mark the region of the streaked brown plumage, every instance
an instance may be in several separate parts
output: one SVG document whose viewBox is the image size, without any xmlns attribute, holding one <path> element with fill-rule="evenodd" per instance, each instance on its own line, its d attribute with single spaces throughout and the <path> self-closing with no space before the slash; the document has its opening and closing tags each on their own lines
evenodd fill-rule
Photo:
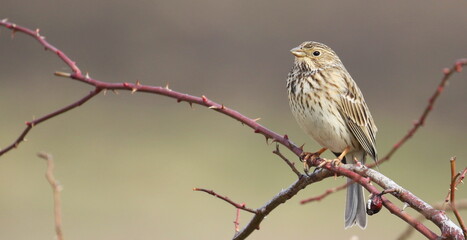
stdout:
<svg viewBox="0 0 467 240">
<path fill-rule="evenodd" d="M 375 136 L 377 129 L 360 90 L 334 51 L 322 43 L 314 42 L 305 42 L 290 51 L 295 57 L 294 65 L 287 78 L 287 87 L 290 106 L 297 121 L 303 130 L 323 147 L 316 155 L 327 149 L 331 150 L 337 156 L 345 157 L 345 163 L 354 163 L 355 159 L 363 163 L 367 154 L 377 161 L 377 154 L 375 142 Z M 345 216 L 345 228 L 358 224 L 362 229 L 366 227 L 367 222 L 365 210 L 365 201 L 362 187 L 354 183 L 349 186 L 347 192 Z"/>
</svg>

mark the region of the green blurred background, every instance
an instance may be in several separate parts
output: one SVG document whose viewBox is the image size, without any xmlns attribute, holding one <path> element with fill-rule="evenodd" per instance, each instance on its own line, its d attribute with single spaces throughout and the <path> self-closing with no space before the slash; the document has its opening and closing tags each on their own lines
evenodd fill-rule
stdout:
<svg viewBox="0 0 467 240">
<path fill-rule="evenodd" d="M 294 59 L 288 50 L 306 40 L 322 41 L 335 49 L 363 92 L 378 126 L 378 151 L 382 156 L 404 135 L 421 113 L 442 76 L 442 69 L 452 65 L 457 58 L 467 57 L 467 2 L 455 0 L 437 1 L 235 1 L 58 1 L 54 0 L 32 1 L 3 0 L 0 6 L 0 17 L 31 28 L 39 28 L 49 41 L 72 57 L 83 71 L 98 79 L 111 82 L 136 81 L 151 85 L 170 85 L 171 89 L 199 96 L 203 95 L 253 118 L 261 117 L 260 123 L 281 134 L 286 134 L 299 145 L 306 143 L 306 150 L 314 151 L 320 147 L 299 129 L 289 110 L 284 82 Z M 81 107 L 33 128 L 24 144 L 0 158 L 0 239 L 53 239 L 52 193 L 44 177 L 45 162 L 36 157 L 36 152 L 45 151 L 55 155 L 56 176 L 64 186 L 63 203 L 64 232 L 67 239 L 230 239 L 234 232 L 235 209 L 210 195 L 191 191 L 193 187 L 206 187 L 252 207 L 259 207 L 296 180 L 295 175 L 272 153 L 275 145 L 266 145 L 263 137 L 234 120 L 199 106 L 190 109 L 188 104 L 152 94 L 132 94 L 122 91 L 118 94 L 100 95 Z M 9 145 L 23 130 L 24 122 L 43 115 L 79 99 L 93 89 L 89 86 L 52 75 L 53 71 L 70 71 L 54 54 L 47 52 L 32 39 L 19 33 L 12 41 L 9 30 L 0 29 L 0 148 Z M 466 104 L 467 74 L 454 75 L 423 128 L 386 164 L 379 167 L 382 172 L 429 203 L 442 202 L 448 191 L 450 157 L 457 156 L 459 169 L 467 164 Z M 312 185 L 270 215 L 249 239 L 349 239 L 356 234 L 361 239 L 394 239 L 408 226 L 385 210 L 370 218 L 368 228 L 343 230 L 344 192 L 333 194 L 324 201 L 301 206 L 299 200 L 316 195 L 345 181 L 339 177 Z M 457 198 L 467 198 L 467 187 L 460 186 Z M 241 228 L 247 223 L 252 215 L 241 213 Z M 295 163 L 296 158 L 283 149 Z M 413 239 L 423 239 L 417 232 Z"/>
</svg>

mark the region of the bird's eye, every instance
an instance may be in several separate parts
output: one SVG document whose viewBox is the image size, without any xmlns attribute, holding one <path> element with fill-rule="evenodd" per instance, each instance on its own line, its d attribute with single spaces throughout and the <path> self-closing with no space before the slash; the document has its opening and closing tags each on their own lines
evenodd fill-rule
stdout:
<svg viewBox="0 0 467 240">
<path fill-rule="evenodd" d="M 311 54 L 313 54 L 313 56 L 320 56 L 321 54 L 321 52 L 319 51 L 315 51 Z"/>
</svg>

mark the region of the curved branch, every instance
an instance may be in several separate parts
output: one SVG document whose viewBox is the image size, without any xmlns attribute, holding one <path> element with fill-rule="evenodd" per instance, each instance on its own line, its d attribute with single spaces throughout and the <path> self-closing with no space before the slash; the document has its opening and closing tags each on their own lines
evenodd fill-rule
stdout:
<svg viewBox="0 0 467 240">
<path fill-rule="evenodd" d="M 91 94 L 77 102 L 55 112 L 47 115 L 37 120 L 27 123 L 28 126 L 14 143 L 1 151 L 0 156 L 16 147 L 22 142 L 32 126 L 58 115 L 80 105 L 99 93 L 103 89 L 116 90 L 127 90 L 133 92 L 137 91 L 157 94 L 176 99 L 178 103 L 184 101 L 192 104 L 198 104 L 222 113 L 239 121 L 253 129 L 255 133 L 259 133 L 263 135 L 268 139 L 272 139 L 288 148 L 298 156 L 301 154 L 302 150 L 290 141 L 286 135 L 282 136 L 257 123 L 257 119 L 251 119 L 232 109 L 227 108 L 223 105 L 210 100 L 206 96 L 198 97 L 174 91 L 166 87 L 143 85 L 138 81 L 135 83 L 113 83 L 101 81 L 92 78 L 87 74 L 83 75 L 75 63 L 64 53 L 49 43 L 44 37 L 39 34 L 39 30 L 34 31 L 24 27 L 19 26 L 4 19 L 0 21 L 0 26 L 6 27 L 14 32 L 21 32 L 31 36 L 38 40 L 41 45 L 43 45 L 46 50 L 50 50 L 56 53 L 61 60 L 70 67 L 73 73 L 56 72 L 55 75 L 74 79 L 96 87 L 95 94 Z"/>
<path fill-rule="evenodd" d="M 440 95 L 443 91 L 448 81 L 453 74 L 457 72 L 461 72 L 463 67 L 467 65 L 467 59 L 465 58 L 463 59 L 458 59 L 451 68 L 447 68 L 443 69 L 443 76 L 436 90 L 433 94 L 428 100 L 428 104 L 419 118 L 414 124 L 413 126 L 402 139 L 398 141 L 388 153 L 376 163 L 369 164 L 368 167 L 373 167 L 382 163 L 389 160 L 396 151 L 409 139 L 414 135 L 421 126 L 423 126 L 427 117 L 432 110 L 436 101 Z"/>
</svg>

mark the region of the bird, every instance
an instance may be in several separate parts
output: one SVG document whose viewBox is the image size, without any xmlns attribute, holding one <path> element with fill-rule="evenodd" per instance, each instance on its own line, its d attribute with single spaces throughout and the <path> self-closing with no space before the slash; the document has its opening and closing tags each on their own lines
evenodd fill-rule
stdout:
<svg viewBox="0 0 467 240">
<path fill-rule="evenodd" d="M 311 41 L 307 41 L 290 50 L 295 57 L 293 66 L 287 77 L 287 87 L 289 103 L 292 112 L 300 127 L 323 148 L 314 153 L 303 152 L 301 156 L 305 161 L 311 157 L 319 157 L 324 151 L 329 150 L 337 156 L 336 161 L 349 164 L 364 163 L 367 155 L 377 162 L 376 137 L 377 128 L 362 93 L 336 53 L 329 47 L 322 43 Z M 362 187 L 348 178 L 347 182 L 352 182 L 347 189 L 344 227 L 347 228 L 357 225 L 364 230 L 367 225 L 365 199 Z"/>
</svg>

